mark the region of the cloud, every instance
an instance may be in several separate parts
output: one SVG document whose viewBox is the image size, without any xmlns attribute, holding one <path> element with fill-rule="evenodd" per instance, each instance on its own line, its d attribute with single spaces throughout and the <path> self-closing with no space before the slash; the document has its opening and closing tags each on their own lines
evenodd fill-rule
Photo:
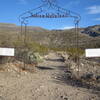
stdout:
<svg viewBox="0 0 100 100">
<path fill-rule="evenodd" d="M 66 26 L 62 28 L 57 28 L 63 30 L 70 29 L 74 28 L 74 26 Z"/>
<path fill-rule="evenodd" d="M 27 0 L 18 0 L 19 4 L 27 4 Z"/>
<path fill-rule="evenodd" d="M 94 20 L 99 21 L 100 21 L 100 18 L 97 18 Z"/>
<path fill-rule="evenodd" d="M 91 6 L 87 8 L 85 9 L 87 9 L 89 14 L 100 14 L 100 5 L 94 5 L 96 6 Z"/>
</svg>

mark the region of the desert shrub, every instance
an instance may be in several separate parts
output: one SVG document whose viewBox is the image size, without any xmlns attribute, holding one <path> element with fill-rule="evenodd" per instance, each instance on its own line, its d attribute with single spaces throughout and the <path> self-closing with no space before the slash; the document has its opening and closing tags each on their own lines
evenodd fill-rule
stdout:
<svg viewBox="0 0 100 100">
<path fill-rule="evenodd" d="M 49 49 L 56 52 L 57 51 L 64 51 L 64 49 L 60 48 L 51 48 Z"/>
<path fill-rule="evenodd" d="M 41 44 L 34 42 L 30 42 L 26 44 L 28 45 L 27 46 L 29 49 L 30 50 L 34 52 L 37 52 L 43 55 L 48 53 L 49 49 L 49 48 L 43 45 L 39 45 Z"/>
<path fill-rule="evenodd" d="M 17 40 L 13 42 L 13 46 L 17 48 L 22 47 L 24 47 L 24 43 L 21 41 Z"/>
<path fill-rule="evenodd" d="M 67 53 L 73 56 L 78 55 L 80 56 L 84 54 L 84 50 L 80 48 L 67 48 L 67 50 L 65 51 L 69 52 Z"/>
<path fill-rule="evenodd" d="M 33 63 L 31 62 L 36 63 L 44 61 L 43 60 L 39 53 L 35 53 L 31 51 L 27 52 L 27 60 L 29 63 Z"/>
<path fill-rule="evenodd" d="M 76 59 L 78 59 L 84 54 L 84 50 L 79 48 L 67 48 L 66 51 L 75 62 L 78 60 Z"/>
<path fill-rule="evenodd" d="M 19 48 L 27 48 L 29 51 L 38 52 L 41 54 L 49 53 L 48 52 L 49 48 L 45 46 L 40 44 L 41 43 L 35 42 L 34 41 L 30 39 L 30 40 L 25 42 L 24 39 L 25 38 L 20 38 L 22 39 L 16 39 L 13 43 L 14 47 Z"/>
<path fill-rule="evenodd" d="M 24 62 L 28 64 L 34 62 L 35 64 L 36 60 L 36 57 L 33 55 L 34 54 L 29 51 L 24 49 L 19 49 L 21 50 L 17 50 L 15 55 L 17 60 L 22 61 L 20 62 Z M 30 58 L 31 56 L 31 60 Z"/>
<path fill-rule="evenodd" d="M 28 64 L 37 63 L 43 61 L 42 57 L 40 55 L 37 51 L 37 53 L 33 51 L 31 51 L 28 49 L 17 49 L 15 55 L 16 59 L 22 62 L 24 62 Z"/>
</svg>

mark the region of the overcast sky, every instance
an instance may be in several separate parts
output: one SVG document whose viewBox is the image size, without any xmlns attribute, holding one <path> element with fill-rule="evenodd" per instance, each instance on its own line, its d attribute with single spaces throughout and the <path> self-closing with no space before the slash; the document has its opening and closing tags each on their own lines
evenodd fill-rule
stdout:
<svg viewBox="0 0 100 100">
<path fill-rule="evenodd" d="M 80 28 L 81 27 L 85 27 L 93 25 L 100 24 L 100 0 L 56 0 L 58 5 L 69 10 L 79 13 L 81 16 Z M 20 23 L 18 19 L 18 16 L 22 13 L 28 10 L 34 9 L 35 8 L 41 5 L 42 4 L 41 0 L 0 0 L 1 1 L 0 4 L 0 22 L 3 23 L 13 23 L 19 25 L 20 25 Z M 39 26 L 44 28 L 53 29 L 66 29 L 74 27 L 73 20 L 69 18 L 59 19 L 36 19 L 32 18 L 34 19 L 30 19 L 29 24 L 31 26 Z"/>
</svg>

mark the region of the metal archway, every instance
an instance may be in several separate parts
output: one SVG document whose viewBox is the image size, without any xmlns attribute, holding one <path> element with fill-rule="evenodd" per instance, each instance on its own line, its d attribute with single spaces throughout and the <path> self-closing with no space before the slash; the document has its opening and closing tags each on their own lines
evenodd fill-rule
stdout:
<svg viewBox="0 0 100 100">
<path fill-rule="evenodd" d="M 40 0 L 44 3 L 43 4 L 36 8 L 23 13 L 19 16 L 19 20 L 21 24 L 21 33 L 23 32 L 23 28 L 22 28 L 24 25 L 24 34 L 26 38 L 27 30 L 27 26 L 29 18 L 67 18 L 69 17 L 74 19 L 75 29 L 75 33 L 76 37 L 75 38 L 77 51 L 79 46 L 79 40 L 78 42 L 79 38 L 78 36 L 79 30 L 78 30 L 80 19 L 81 21 L 81 16 L 78 14 L 72 11 L 65 9 L 61 7 L 56 4 L 56 0 Z M 79 55 L 77 52 L 77 61 L 78 73 L 79 75 Z M 26 40 L 27 41 L 25 37 L 24 39 L 24 44 L 26 44 Z M 53 9 L 51 10 L 55 12 L 49 12 L 49 9 Z M 25 61 L 24 63 L 24 68 L 25 66 Z"/>
</svg>

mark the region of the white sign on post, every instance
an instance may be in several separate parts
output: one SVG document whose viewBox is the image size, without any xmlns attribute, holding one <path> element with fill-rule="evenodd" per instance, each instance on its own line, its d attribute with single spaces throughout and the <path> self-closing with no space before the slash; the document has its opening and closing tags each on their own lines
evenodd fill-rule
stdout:
<svg viewBox="0 0 100 100">
<path fill-rule="evenodd" d="M 0 48 L 0 56 L 14 56 L 14 48 Z"/>
<path fill-rule="evenodd" d="M 100 48 L 96 48 L 98 49 L 86 49 L 85 52 L 86 57 L 100 57 Z"/>
</svg>

